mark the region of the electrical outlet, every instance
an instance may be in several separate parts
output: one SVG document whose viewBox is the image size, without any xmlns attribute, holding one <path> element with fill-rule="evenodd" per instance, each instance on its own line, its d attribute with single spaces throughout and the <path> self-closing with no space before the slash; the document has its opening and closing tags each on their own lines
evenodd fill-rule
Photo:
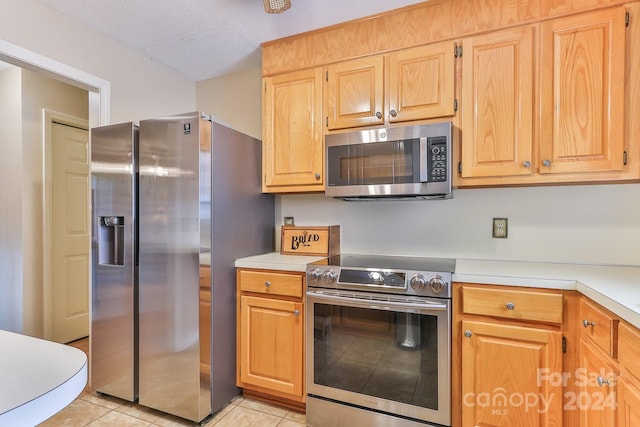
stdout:
<svg viewBox="0 0 640 427">
<path fill-rule="evenodd" d="M 294 217 L 284 217 L 284 225 L 295 226 Z"/>
<path fill-rule="evenodd" d="M 493 223 L 492 234 L 493 238 L 508 238 L 508 218 L 493 218 Z"/>
</svg>

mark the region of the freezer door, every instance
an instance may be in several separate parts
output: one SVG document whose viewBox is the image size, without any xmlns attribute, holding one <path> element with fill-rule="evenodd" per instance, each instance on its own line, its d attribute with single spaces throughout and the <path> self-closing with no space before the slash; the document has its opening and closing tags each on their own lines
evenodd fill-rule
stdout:
<svg viewBox="0 0 640 427">
<path fill-rule="evenodd" d="M 137 397 L 137 287 L 136 278 L 135 233 L 136 157 L 138 129 L 132 122 L 115 125 L 93 128 L 91 134 L 92 229 L 92 279 L 90 349 L 91 355 L 91 388 L 97 391 L 131 401 Z"/>
<path fill-rule="evenodd" d="M 198 113 L 141 121 L 140 128 L 140 384 L 139 404 L 198 422 L 211 413 L 210 354 L 200 344 L 200 319 L 202 315 L 210 316 L 210 305 L 201 307 L 200 252 L 206 253 L 210 246 L 210 230 L 201 230 L 201 220 L 210 221 L 210 216 L 201 219 L 202 212 L 210 211 L 210 175 L 200 173 L 210 171 L 210 122 L 201 120 Z M 203 279 L 202 289 L 210 292 L 210 280 Z"/>
</svg>

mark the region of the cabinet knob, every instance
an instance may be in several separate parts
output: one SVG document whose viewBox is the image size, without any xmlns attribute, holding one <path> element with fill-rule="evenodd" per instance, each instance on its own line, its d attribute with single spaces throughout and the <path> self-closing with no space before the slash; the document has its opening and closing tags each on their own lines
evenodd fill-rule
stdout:
<svg viewBox="0 0 640 427">
<path fill-rule="evenodd" d="M 396 117 L 397 115 L 397 114 L 396 110 L 392 109 L 391 111 L 390 109 L 390 114 L 392 117 Z"/>
<path fill-rule="evenodd" d="M 588 328 L 590 326 L 595 326 L 595 322 L 592 322 L 586 319 L 585 318 L 582 322 L 584 328 Z"/>
<path fill-rule="evenodd" d="M 610 380 L 606 379 L 605 380 L 602 376 L 598 376 L 596 379 L 598 386 L 608 385 L 612 385 L 611 384 Z"/>
<path fill-rule="evenodd" d="M 295 316 L 299 316 L 300 312 L 297 308 L 296 310 L 293 311 L 293 315 Z"/>
<path fill-rule="evenodd" d="M 528 161 L 525 161 L 521 164 L 526 168 L 530 168 L 531 166 L 531 162 L 527 160 Z"/>
<path fill-rule="evenodd" d="M 514 310 L 515 308 L 515 304 L 512 302 L 507 302 L 506 304 L 506 308 L 509 310 Z"/>
<path fill-rule="evenodd" d="M 472 332 L 469 330 L 468 330 L 464 332 L 464 336 L 468 338 L 472 337 Z"/>
<path fill-rule="evenodd" d="M 543 166 L 548 167 L 551 165 L 551 161 L 547 159 L 546 159 L 542 162 Z"/>
<path fill-rule="evenodd" d="M 321 176 L 320 173 L 316 172 L 315 174 L 315 178 L 316 180 L 320 180 Z"/>
<path fill-rule="evenodd" d="M 376 112 L 376 117 L 379 119 L 383 118 L 382 117 L 382 113 L 380 112 Z"/>
<path fill-rule="evenodd" d="M 271 286 L 271 282 L 269 281 L 265 281 L 265 287 L 269 288 Z"/>
</svg>

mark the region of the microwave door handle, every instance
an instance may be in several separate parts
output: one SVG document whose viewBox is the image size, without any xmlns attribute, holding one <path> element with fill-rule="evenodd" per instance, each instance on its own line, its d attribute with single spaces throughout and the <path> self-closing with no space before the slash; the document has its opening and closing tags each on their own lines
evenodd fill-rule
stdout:
<svg viewBox="0 0 640 427">
<path fill-rule="evenodd" d="M 420 173 L 420 182 L 424 183 L 428 182 L 429 170 L 428 166 L 429 164 L 429 151 L 428 142 L 426 137 L 421 137 L 419 143 L 419 147 L 420 153 L 419 152 Z"/>
</svg>

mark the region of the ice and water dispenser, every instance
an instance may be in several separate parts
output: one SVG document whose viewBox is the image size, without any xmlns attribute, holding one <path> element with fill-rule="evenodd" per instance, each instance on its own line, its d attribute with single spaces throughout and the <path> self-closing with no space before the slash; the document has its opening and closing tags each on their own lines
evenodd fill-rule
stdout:
<svg viewBox="0 0 640 427">
<path fill-rule="evenodd" d="M 100 216 L 99 227 L 98 264 L 103 265 L 124 266 L 125 232 L 125 221 L 123 216 Z"/>
</svg>

